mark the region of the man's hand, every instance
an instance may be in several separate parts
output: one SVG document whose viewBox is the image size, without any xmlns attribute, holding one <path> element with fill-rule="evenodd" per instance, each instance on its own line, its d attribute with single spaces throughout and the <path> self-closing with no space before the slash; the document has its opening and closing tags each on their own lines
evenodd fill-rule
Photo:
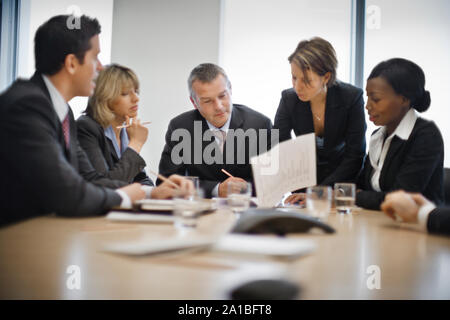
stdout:
<svg viewBox="0 0 450 320">
<path fill-rule="evenodd" d="M 403 222 L 416 223 L 418 222 L 418 214 L 420 207 L 431 202 L 420 194 L 416 193 L 407 193 L 402 190 L 394 192 L 390 193 L 386 196 L 384 201 L 381 206 L 382 211 L 390 217 L 395 220 L 397 216 L 401 218 Z"/>
<path fill-rule="evenodd" d="M 152 189 L 151 198 L 156 199 L 168 199 L 173 198 L 175 194 L 193 194 L 195 192 L 193 182 L 181 176 L 173 174 L 168 178 L 172 183 L 165 181 L 158 186 Z"/>
<path fill-rule="evenodd" d="M 228 186 L 229 182 L 240 182 L 244 183 L 248 182 L 244 180 L 244 179 L 236 177 L 230 177 L 226 179 L 226 180 L 219 184 L 218 191 L 218 196 L 221 197 L 227 197 L 228 191 Z"/>
<path fill-rule="evenodd" d="M 133 184 L 128 185 L 119 189 L 127 194 L 131 201 L 131 203 L 133 203 L 138 200 L 144 199 L 145 195 L 145 191 L 142 188 L 141 184 L 137 183 L 133 183 Z"/>
</svg>

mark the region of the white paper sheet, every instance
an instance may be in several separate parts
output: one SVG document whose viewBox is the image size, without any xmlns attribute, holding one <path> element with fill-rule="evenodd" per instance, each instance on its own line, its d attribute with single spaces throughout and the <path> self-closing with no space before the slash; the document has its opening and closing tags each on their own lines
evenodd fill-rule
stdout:
<svg viewBox="0 0 450 320">
<path fill-rule="evenodd" d="M 163 253 L 173 251 L 181 251 L 193 249 L 207 249 L 218 252 L 223 252 L 248 255 L 250 254 L 257 255 L 265 255 L 279 257 L 286 257 L 293 258 L 310 253 L 316 249 L 316 245 L 314 241 L 305 239 L 287 238 L 282 238 L 270 236 L 256 235 L 242 235 L 228 234 L 219 238 L 211 237 L 171 238 L 158 240 L 153 242 L 143 241 L 137 241 L 122 243 L 111 243 L 102 248 L 105 251 L 128 255 L 149 255 Z"/>
<path fill-rule="evenodd" d="M 283 142 L 275 146 L 269 151 L 261 155 L 251 158 L 251 163 L 259 207 L 272 207 L 276 205 L 285 193 L 302 188 L 316 185 L 316 154 L 315 139 L 314 132 Z"/>
<path fill-rule="evenodd" d="M 135 213 L 131 213 L 115 211 L 112 211 L 107 214 L 106 219 L 113 221 L 124 222 L 138 222 L 161 223 L 173 223 L 174 219 L 173 215 L 153 214 Z"/>
</svg>

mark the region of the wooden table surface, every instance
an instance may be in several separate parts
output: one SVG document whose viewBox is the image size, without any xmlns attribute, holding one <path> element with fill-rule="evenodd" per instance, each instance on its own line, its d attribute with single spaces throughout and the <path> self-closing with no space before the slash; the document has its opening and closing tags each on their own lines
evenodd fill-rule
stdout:
<svg viewBox="0 0 450 320">
<path fill-rule="evenodd" d="M 228 299 L 230 290 L 247 281 L 258 279 L 286 279 L 296 283 L 301 287 L 299 299 L 450 299 L 450 238 L 422 233 L 397 225 L 378 211 L 362 211 L 349 215 L 329 214 L 328 223 L 338 230 L 335 234 L 299 234 L 288 236 L 316 241 L 317 248 L 313 253 L 291 260 L 270 257 L 248 256 L 207 251 L 137 257 L 102 252 L 104 245 L 117 242 L 139 241 L 155 241 L 159 239 L 196 234 L 215 234 L 224 233 L 231 228 L 236 218 L 227 210 L 201 217 L 197 230 L 183 235 L 171 224 L 110 222 L 103 217 L 76 219 L 51 216 L 40 217 L 5 227 L 0 229 L 0 299 Z M 68 288 L 67 281 L 71 275 L 66 271 L 70 265 L 79 266 L 81 285 L 79 290 Z M 368 289 L 367 282 L 373 275 L 372 265 L 379 266 L 381 289 Z"/>
</svg>

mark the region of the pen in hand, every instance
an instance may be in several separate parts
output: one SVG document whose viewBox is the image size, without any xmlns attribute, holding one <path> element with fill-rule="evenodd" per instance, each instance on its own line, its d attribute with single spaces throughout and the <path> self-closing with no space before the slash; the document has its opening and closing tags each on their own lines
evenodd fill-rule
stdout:
<svg viewBox="0 0 450 320">
<path fill-rule="evenodd" d="M 232 178 L 234 178 L 234 176 L 232 175 L 224 169 L 222 169 L 220 170 L 228 176 Z"/>
<path fill-rule="evenodd" d="M 124 125 L 116 127 L 118 129 L 126 128 L 132 125 L 130 124 L 128 125 Z M 146 125 L 151 124 L 151 121 L 146 121 L 148 122 L 142 122 L 141 125 Z"/>
</svg>

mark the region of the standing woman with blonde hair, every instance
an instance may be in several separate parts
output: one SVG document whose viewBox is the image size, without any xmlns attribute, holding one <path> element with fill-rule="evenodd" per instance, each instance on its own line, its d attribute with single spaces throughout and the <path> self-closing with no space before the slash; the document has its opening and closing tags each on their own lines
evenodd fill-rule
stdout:
<svg viewBox="0 0 450 320">
<path fill-rule="evenodd" d="M 363 91 L 359 88 L 337 80 L 336 76 L 337 60 L 335 50 L 329 42 L 316 36 L 310 40 L 301 41 L 295 50 L 288 58 L 291 67 L 292 83 L 293 87 L 283 91 L 279 106 L 276 114 L 274 128 L 279 129 L 280 141 L 290 140 L 292 131 L 298 136 L 314 132 L 316 143 L 316 172 L 318 185 L 332 185 L 336 182 L 355 182 L 363 164 L 366 146 L 365 139 L 366 126 L 364 112 Z M 302 199 L 302 194 L 294 194 L 285 201 L 292 203 Z"/>
<path fill-rule="evenodd" d="M 77 120 L 78 134 L 79 141 L 96 171 L 112 179 L 121 180 L 129 183 L 138 182 L 144 185 L 153 186 L 153 182 L 146 174 L 144 170 L 146 163 L 139 153 L 147 139 L 148 129 L 142 125 L 137 117 L 139 97 L 139 82 L 135 73 L 130 69 L 116 64 L 112 64 L 101 71 L 96 81 L 96 88 L 89 100 L 87 108 L 82 116 Z M 129 126 L 126 128 L 117 128 L 125 124 Z"/>
</svg>

